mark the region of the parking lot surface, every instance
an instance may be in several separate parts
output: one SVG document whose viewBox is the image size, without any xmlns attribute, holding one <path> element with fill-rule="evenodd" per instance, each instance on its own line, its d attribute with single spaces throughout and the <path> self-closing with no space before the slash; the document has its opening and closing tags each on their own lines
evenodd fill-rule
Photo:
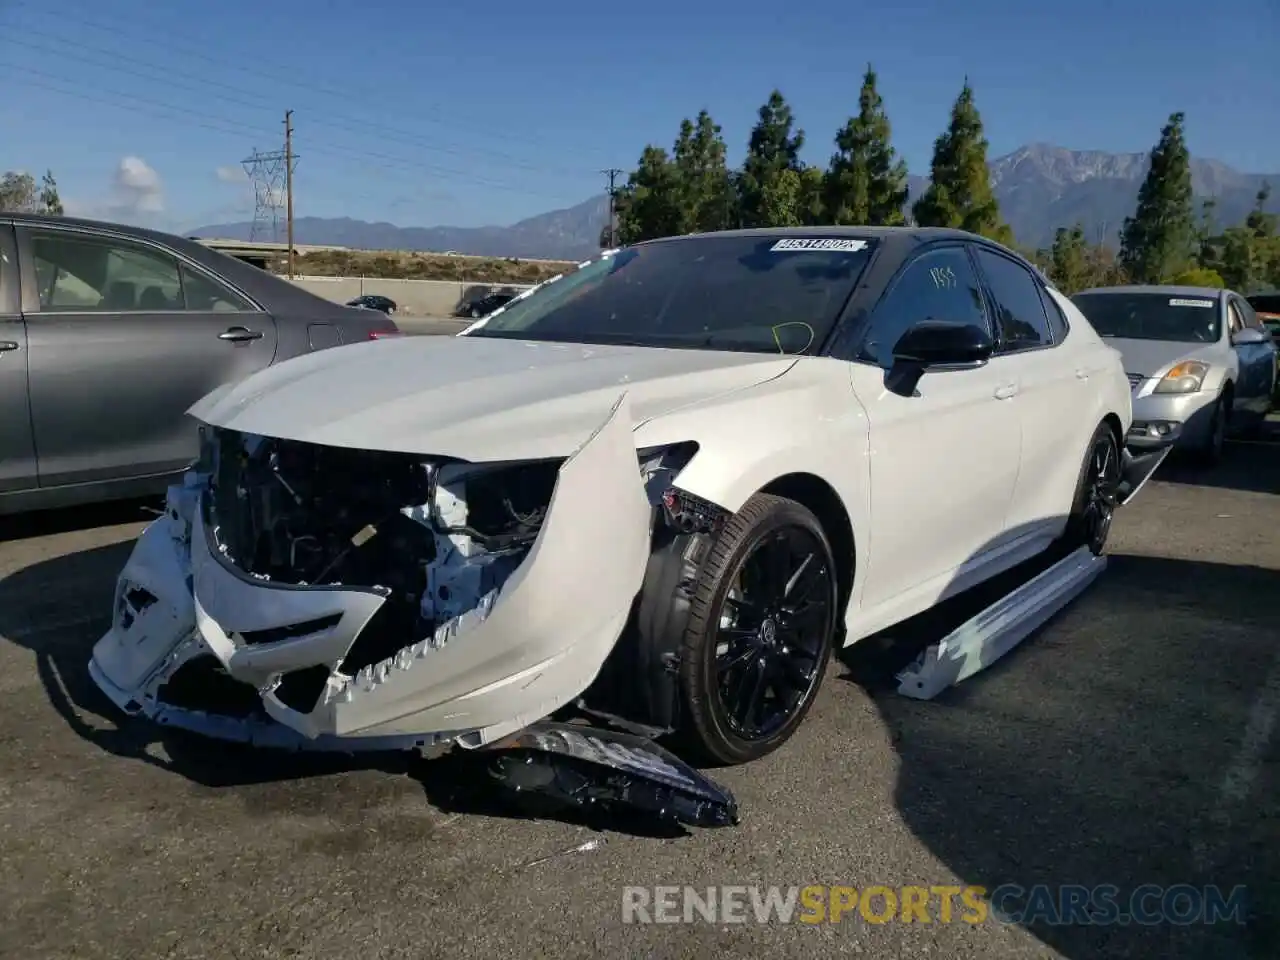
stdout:
<svg viewBox="0 0 1280 960">
<path fill-rule="evenodd" d="M 243 751 L 188 738 L 166 738 L 145 722 L 126 722 L 93 690 L 84 667 L 92 644 L 106 627 L 114 579 L 147 515 L 136 504 L 28 518 L 0 526 L 0 955 L 32 957 L 695 957 L 936 956 L 952 958 L 1059 957 L 1272 957 L 1280 931 L 1280 582 L 1280 442 L 1231 445 L 1227 462 L 1209 474 L 1169 463 L 1116 522 L 1109 567 L 1084 596 L 1000 664 L 929 703 L 912 702 L 867 682 L 857 657 L 832 669 L 812 714 L 790 745 L 760 763 L 716 773 L 739 797 L 744 821 L 735 828 L 651 836 L 554 819 L 520 819 L 487 802 L 483 784 L 455 765 L 397 758 L 320 760 Z M 1248 886 L 1250 903 L 1244 924 L 1024 926 L 994 921 L 874 924 L 852 912 L 840 923 L 623 923 L 625 885 L 982 885 L 1013 884 Z"/>
<path fill-rule="evenodd" d="M 408 315 L 399 313 L 393 318 L 397 325 L 403 332 L 409 335 L 454 335 L 475 321 L 463 318 L 421 315 Z"/>
</svg>

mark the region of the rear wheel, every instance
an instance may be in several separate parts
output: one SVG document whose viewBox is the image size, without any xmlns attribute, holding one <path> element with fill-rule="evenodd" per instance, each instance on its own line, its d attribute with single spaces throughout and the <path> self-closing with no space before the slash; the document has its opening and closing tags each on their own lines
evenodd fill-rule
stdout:
<svg viewBox="0 0 1280 960">
<path fill-rule="evenodd" d="M 683 734 L 708 758 L 720 764 L 738 764 L 762 757 L 784 744 L 803 721 L 820 686 L 834 643 L 838 591 L 831 549 L 819 520 L 807 509 L 794 501 L 758 493 L 728 522 L 713 547 L 696 584 L 682 650 L 680 673 L 683 707 Z"/>
<path fill-rule="evenodd" d="M 481 311 L 478 307 L 472 306 L 469 311 L 469 316 L 473 319 L 479 319 L 482 315 Z"/>
<path fill-rule="evenodd" d="M 1105 548 L 1116 508 L 1121 466 L 1119 446 L 1113 429 L 1105 422 L 1099 424 L 1091 440 L 1081 469 L 1071 515 L 1068 520 L 1065 540 L 1072 550 L 1085 545 L 1095 555 L 1100 555 Z"/>
</svg>

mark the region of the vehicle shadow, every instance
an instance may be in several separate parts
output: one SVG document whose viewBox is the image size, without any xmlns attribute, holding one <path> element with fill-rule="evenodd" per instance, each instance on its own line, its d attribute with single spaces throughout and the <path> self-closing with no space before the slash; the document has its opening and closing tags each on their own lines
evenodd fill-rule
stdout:
<svg viewBox="0 0 1280 960">
<path fill-rule="evenodd" d="M 45 510 L 0 517 L 0 543 L 11 542 L 114 525 L 148 521 L 163 512 L 164 501 L 162 496 L 99 503 L 57 510 Z"/>
<path fill-rule="evenodd" d="M 1202 466 L 1186 455 L 1171 455 L 1160 468 L 1159 481 L 1165 482 L 1233 490 L 1280 494 L 1280 423 L 1267 421 L 1257 437 L 1227 440 L 1221 461 L 1212 467 Z"/>
<path fill-rule="evenodd" d="M 106 753 L 159 768 L 205 787 L 226 788 L 309 779 L 362 770 L 412 777 L 420 784 L 428 802 L 441 813 L 555 821 L 631 835 L 666 838 L 689 835 L 683 827 L 624 812 L 591 812 L 545 803 L 530 794 L 517 797 L 495 787 L 488 768 L 493 757 L 480 753 L 453 754 L 429 760 L 408 751 L 348 754 L 279 751 L 217 742 L 123 714 L 94 684 L 87 669 L 93 645 L 109 627 L 115 579 L 134 546 L 131 540 L 81 551 L 34 563 L 0 579 L 0 637 L 34 653 L 37 675 L 52 707 L 75 734 Z M 137 518 L 128 505 L 28 518 L 20 527 L 28 537 Z"/>
<path fill-rule="evenodd" d="M 986 888 L 994 905 L 1009 910 L 1045 908 L 1037 884 L 1047 889 L 1054 909 L 1010 918 L 1061 955 L 1076 960 L 1100 957 L 1266 957 L 1280 939 L 1280 752 L 1259 724 L 1273 723 L 1280 675 L 1280 610 L 1264 600 L 1280 590 L 1280 570 L 1123 554 L 1110 557 L 1106 572 L 1053 620 L 1052 632 L 1039 631 L 993 666 L 925 703 L 898 695 L 894 676 L 917 652 L 1049 564 L 1039 559 L 893 630 L 893 638 L 871 637 L 844 652 L 845 678 L 861 685 L 873 699 L 899 756 L 895 806 L 914 835 L 964 884 Z M 1145 884 L 1219 888 L 1225 900 L 1238 885 L 1246 887 L 1244 923 L 1108 922 L 1096 911 L 1064 916 L 1063 887 L 1115 885 L 1121 910 Z M 1160 907 L 1159 895 L 1138 906 Z"/>
</svg>

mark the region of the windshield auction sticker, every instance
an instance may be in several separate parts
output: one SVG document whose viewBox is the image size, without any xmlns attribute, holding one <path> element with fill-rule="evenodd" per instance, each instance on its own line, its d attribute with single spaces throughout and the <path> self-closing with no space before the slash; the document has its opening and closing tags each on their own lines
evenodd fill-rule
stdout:
<svg viewBox="0 0 1280 960">
<path fill-rule="evenodd" d="M 1174 298 L 1169 300 L 1169 306 L 1208 308 L 1213 308 L 1215 305 L 1214 301 L 1209 300 L 1187 299 Z"/>
<path fill-rule="evenodd" d="M 774 252 L 801 251 L 821 251 L 856 252 L 866 249 L 868 242 L 864 240 L 844 238 L 814 238 L 792 237 L 778 240 L 770 249 Z"/>
</svg>

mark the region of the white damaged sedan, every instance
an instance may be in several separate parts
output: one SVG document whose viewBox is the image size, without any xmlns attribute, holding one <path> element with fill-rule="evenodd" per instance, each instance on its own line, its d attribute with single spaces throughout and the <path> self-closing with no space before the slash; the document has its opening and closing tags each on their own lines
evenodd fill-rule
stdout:
<svg viewBox="0 0 1280 960">
<path fill-rule="evenodd" d="M 742 763 L 779 747 L 804 720 L 834 648 L 878 632 L 1063 542 L 1102 552 L 1114 510 L 1154 470 L 1158 454 L 1126 450 L 1131 392 L 1118 354 L 1100 340 L 1074 306 L 1014 252 L 968 233 L 927 229 L 809 228 L 728 232 L 655 241 L 606 253 L 521 297 L 454 337 L 422 337 L 355 345 L 292 359 L 206 397 L 189 411 L 204 426 L 203 458 L 168 496 L 168 510 L 143 533 L 119 578 L 112 626 L 91 655 L 94 681 L 123 710 L 214 737 L 269 745 L 343 749 L 492 745 L 569 709 L 612 720 L 646 736 L 674 732 L 715 762 Z"/>
</svg>

